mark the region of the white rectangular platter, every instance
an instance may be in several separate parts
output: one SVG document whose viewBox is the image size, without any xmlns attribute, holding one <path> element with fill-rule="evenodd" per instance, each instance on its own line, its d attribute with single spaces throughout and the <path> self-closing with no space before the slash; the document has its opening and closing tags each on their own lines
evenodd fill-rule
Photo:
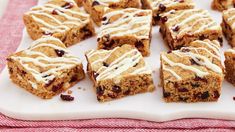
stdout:
<svg viewBox="0 0 235 132">
<path fill-rule="evenodd" d="M 94 86 L 88 77 L 79 83 L 71 89 L 75 98 L 74 102 L 64 102 L 60 100 L 59 95 L 50 100 L 43 100 L 29 93 L 15 85 L 11 82 L 6 68 L 2 71 L 0 78 L 0 112 L 12 118 L 28 120 L 54 120 L 77 119 L 106 118 L 128 118 L 141 119 L 153 121 L 165 121 L 183 118 L 207 118 L 226 119 L 235 120 L 235 102 L 232 97 L 235 96 L 235 87 L 234 87 L 226 81 L 223 82 L 222 95 L 218 102 L 208 103 L 193 103 L 189 104 L 185 103 L 165 103 L 162 98 L 162 88 L 158 87 L 159 81 L 159 70 L 160 64 L 159 53 L 162 51 L 168 51 L 168 47 L 165 45 L 159 32 L 159 27 L 156 25 L 153 29 L 153 37 L 151 45 L 151 56 L 144 59 L 150 64 L 153 71 L 154 82 L 156 87 L 156 92 L 141 94 L 120 99 L 104 103 L 100 103 L 96 100 L 96 96 L 92 86 Z M 86 64 L 84 52 L 90 49 L 95 49 L 97 46 L 96 41 L 96 37 L 94 37 L 68 48 L 71 52 L 81 58 L 85 68 Z M 221 13 L 216 11 L 212 11 L 210 7 L 211 0 L 194 0 L 196 3 L 196 7 L 209 10 L 214 19 L 219 23 L 221 22 Z M 24 30 L 22 40 L 18 50 L 26 49 L 32 41 Z M 221 53 L 224 62 L 223 51 L 229 47 L 227 41 L 224 41 L 224 45 Z M 40 0 L 39 4 L 45 2 L 45 0 Z M 81 86 L 81 90 L 77 88 Z"/>
</svg>

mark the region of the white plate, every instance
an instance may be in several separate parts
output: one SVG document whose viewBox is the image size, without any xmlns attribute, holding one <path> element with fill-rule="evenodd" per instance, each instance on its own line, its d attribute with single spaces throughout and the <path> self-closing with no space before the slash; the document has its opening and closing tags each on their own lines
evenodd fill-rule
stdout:
<svg viewBox="0 0 235 132">
<path fill-rule="evenodd" d="M 71 89 L 76 100 L 72 102 L 64 102 L 60 100 L 59 95 L 50 100 L 43 100 L 29 93 L 15 85 L 9 80 L 9 75 L 6 68 L 3 71 L 1 75 L 0 86 L 0 112 L 10 117 L 19 119 L 32 120 L 53 120 L 76 119 L 103 118 L 110 118 L 110 117 L 142 119 L 153 121 L 165 121 L 183 118 L 207 118 L 228 119 L 235 120 L 235 101 L 233 101 L 233 96 L 235 96 L 235 88 L 224 80 L 221 98 L 220 98 L 218 102 L 208 103 L 193 103 L 189 104 L 183 103 L 164 103 L 162 96 L 162 89 L 158 87 L 159 81 L 159 68 L 160 64 L 159 55 L 160 51 L 168 51 L 167 47 L 164 43 L 159 33 L 159 27 L 157 26 L 153 28 L 153 40 L 151 46 L 151 56 L 144 59 L 150 64 L 151 68 L 158 72 L 154 72 L 154 81 L 156 88 L 156 92 L 136 95 L 105 103 L 99 103 L 96 99 L 95 91 L 93 91 L 92 84 L 88 77 L 79 83 Z M 86 63 L 84 55 L 84 51 L 91 49 L 95 49 L 97 45 L 96 42 L 96 37 L 89 39 L 69 48 L 72 53 L 80 57 L 83 61 L 84 67 L 86 67 Z M 195 0 L 198 8 L 206 9 L 209 10 L 214 19 L 220 24 L 221 19 L 221 12 L 211 11 L 210 6 L 211 0 Z M 18 49 L 19 50 L 27 48 L 32 41 L 24 30 L 22 41 Z M 227 42 L 224 42 L 223 50 L 229 48 Z M 78 87 L 82 87 L 79 91 Z M 44 2 L 42 0 L 38 3 Z"/>
</svg>

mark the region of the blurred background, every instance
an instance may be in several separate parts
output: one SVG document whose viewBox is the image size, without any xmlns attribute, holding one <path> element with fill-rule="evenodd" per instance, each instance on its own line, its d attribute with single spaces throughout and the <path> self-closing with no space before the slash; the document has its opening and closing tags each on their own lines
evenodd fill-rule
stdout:
<svg viewBox="0 0 235 132">
<path fill-rule="evenodd" d="M 7 4 L 9 0 L 0 0 L 0 16 L 1 18 L 6 8 Z"/>
</svg>

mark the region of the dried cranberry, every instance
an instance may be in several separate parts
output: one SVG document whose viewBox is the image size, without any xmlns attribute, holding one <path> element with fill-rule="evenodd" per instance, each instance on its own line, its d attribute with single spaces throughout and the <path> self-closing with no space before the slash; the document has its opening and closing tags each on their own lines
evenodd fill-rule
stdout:
<svg viewBox="0 0 235 132">
<path fill-rule="evenodd" d="M 98 95 L 100 96 L 104 94 L 104 89 L 100 86 L 99 85 L 96 89 L 97 96 Z"/>
<path fill-rule="evenodd" d="M 207 79 L 206 78 L 202 78 L 197 76 L 194 78 L 194 81 L 201 81 L 207 83 Z"/>
<path fill-rule="evenodd" d="M 220 46 L 223 46 L 223 38 L 221 37 L 219 37 L 218 40 L 220 42 Z"/>
<path fill-rule="evenodd" d="M 159 21 L 161 18 L 162 17 L 158 14 L 153 17 L 155 19 L 153 20 Z"/>
<path fill-rule="evenodd" d="M 203 40 L 207 38 L 203 35 L 201 35 L 200 37 L 199 35 L 199 40 Z"/>
<path fill-rule="evenodd" d="M 52 12 L 53 15 L 58 15 L 58 9 L 54 9 Z"/>
<path fill-rule="evenodd" d="M 166 6 L 162 4 L 159 4 L 159 10 L 162 11 L 162 12 L 166 10 Z"/>
<path fill-rule="evenodd" d="M 57 92 L 58 90 L 62 88 L 63 84 L 64 83 L 60 83 L 60 84 L 53 86 L 52 89 L 53 92 Z"/>
<path fill-rule="evenodd" d="M 168 54 L 172 53 L 172 50 L 170 50 L 167 52 Z"/>
<path fill-rule="evenodd" d="M 92 6 L 100 5 L 101 4 L 97 1 L 94 1 L 92 4 Z"/>
<path fill-rule="evenodd" d="M 104 17 L 103 16 L 102 21 L 104 21 L 108 18 L 106 17 Z"/>
<path fill-rule="evenodd" d="M 43 34 L 43 35 L 50 36 L 52 35 L 52 33 L 48 31 L 44 31 Z"/>
<path fill-rule="evenodd" d="M 168 92 L 163 92 L 163 97 L 166 98 L 170 96 L 171 94 Z"/>
<path fill-rule="evenodd" d="M 66 2 L 62 7 L 66 9 L 69 9 L 73 7 L 75 5 L 71 2 Z"/>
<path fill-rule="evenodd" d="M 62 57 L 65 53 L 65 51 L 57 49 L 55 49 L 55 51 L 57 55 L 57 56 Z"/>
<path fill-rule="evenodd" d="M 120 93 L 122 90 L 119 86 L 115 85 L 112 87 L 112 91 L 116 93 Z"/>
<path fill-rule="evenodd" d="M 136 41 L 135 44 L 136 49 L 137 48 L 141 48 L 145 46 L 144 45 L 142 41 Z"/>
<path fill-rule="evenodd" d="M 72 76 L 72 77 L 69 82 L 70 83 L 76 82 L 78 79 L 77 75 L 76 75 Z"/>
<path fill-rule="evenodd" d="M 63 101 L 73 101 L 74 99 L 75 98 L 70 95 L 67 95 L 61 94 L 60 97 Z"/>
<path fill-rule="evenodd" d="M 194 60 L 194 59 L 190 59 L 191 64 L 194 65 L 201 65 Z"/>
<path fill-rule="evenodd" d="M 188 89 L 184 88 L 178 88 L 178 91 L 181 92 L 188 92 Z"/>
<path fill-rule="evenodd" d="M 218 91 L 214 91 L 214 98 L 217 99 L 220 97 L 220 93 Z"/>
<path fill-rule="evenodd" d="M 168 19 L 167 16 L 163 16 L 162 18 L 161 16 L 161 22 L 163 23 L 167 22 Z"/>
<path fill-rule="evenodd" d="M 47 87 L 51 85 L 55 80 L 55 78 L 53 78 L 53 79 L 48 81 L 45 85 L 45 87 Z M 44 76 L 43 75 L 43 77 L 44 77 Z"/>
<path fill-rule="evenodd" d="M 172 26 L 172 30 L 176 32 L 180 30 L 178 29 L 180 29 L 178 25 L 177 25 L 173 27 Z"/>
<path fill-rule="evenodd" d="M 129 95 L 131 91 L 129 90 L 131 89 L 129 89 L 122 94 L 127 95 Z"/>
<path fill-rule="evenodd" d="M 207 99 L 209 96 L 209 92 L 207 91 L 201 94 L 201 99 Z"/>
</svg>

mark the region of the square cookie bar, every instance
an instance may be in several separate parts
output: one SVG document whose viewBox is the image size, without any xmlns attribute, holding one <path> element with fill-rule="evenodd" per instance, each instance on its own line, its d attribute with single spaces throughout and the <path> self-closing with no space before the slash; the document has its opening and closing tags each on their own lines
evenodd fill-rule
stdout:
<svg viewBox="0 0 235 132">
<path fill-rule="evenodd" d="M 52 0 L 42 6 L 36 6 L 34 7 L 29 11 L 24 14 L 23 19 L 26 26 L 26 28 L 31 38 L 35 40 L 43 36 L 44 35 L 52 36 L 60 39 L 67 47 L 72 45 L 83 40 L 92 36 L 96 33 L 94 29 L 89 15 L 81 11 L 73 0 Z"/>
<path fill-rule="evenodd" d="M 206 39 L 215 40 L 219 40 L 222 44 L 222 30 L 219 24 L 216 23 L 210 16 L 208 11 L 200 9 L 188 9 L 190 10 L 172 11 L 165 13 L 161 18 L 161 24 L 160 31 L 164 39 L 167 43 L 169 45 L 170 49 L 178 49 L 187 44 L 195 40 L 202 40 Z"/>
<path fill-rule="evenodd" d="M 74 56 L 68 53 L 64 45 L 59 39 L 51 37 L 43 37 L 33 42 L 31 47 L 27 49 L 13 54 L 8 57 L 7 61 L 10 77 L 13 82 L 19 86 L 25 89 L 31 93 L 44 99 L 48 99 L 68 89 L 77 83 L 77 82 L 85 77 L 82 64 L 80 60 Z"/>
<path fill-rule="evenodd" d="M 99 26 L 101 25 L 101 23 L 103 16 L 107 9 L 112 8 L 112 9 L 123 8 L 141 8 L 141 0 L 84 0 L 83 3 L 83 5 L 85 9 L 91 16 L 94 22 Z"/>
<path fill-rule="evenodd" d="M 235 8 L 230 8 L 232 9 L 229 9 L 223 12 L 223 15 L 222 24 L 221 24 L 223 32 L 225 36 L 228 41 L 229 44 L 233 47 L 235 47 Z"/>
<path fill-rule="evenodd" d="M 235 86 L 235 50 L 234 48 L 232 49 L 227 49 L 229 50 L 225 51 L 224 56 L 225 54 L 225 60 L 224 65 L 225 63 L 225 68 L 226 72 L 225 77 L 226 80 L 231 83 Z"/>
<path fill-rule="evenodd" d="M 98 44 L 98 48 L 101 49 L 112 49 L 116 47 L 116 46 L 120 46 L 124 44 L 129 44 L 134 46 L 141 52 L 143 56 L 148 56 L 150 53 L 151 34 L 152 26 L 152 11 L 150 10 L 145 10 L 133 8 L 126 8 L 126 9 L 110 11 L 103 16 L 102 26 L 101 27 L 97 37 Z"/>
<path fill-rule="evenodd" d="M 223 11 L 224 10 L 231 8 L 233 8 L 235 3 L 235 0 L 213 0 L 212 4 L 212 8 L 215 10 Z"/>
<path fill-rule="evenodd" d="M 191 0 L 142 0 L 143 6 L 145 9 L 149 9 L 153 10 L 153 23 L 154 25 L 159 24 L 159 22 L 161 18 L 160 14 L 166 12 L 170 11 L 171 10 L 179 10 L 190 9 L 194 8 L 195 5 L 193 1 Z"/>
<path fill-rule="evenodd" d="M 180 101 L 186 102 L 213 101 L 217 101 L 220 96 L 224 70 L 221 63 L 219 50 L 220 46 L 217 40 L 212 41 L 208 40 L 200 41 L 202 40 L 198 40 L 191 43 L 188 47 L 184 47 L 178 50 L 171 51 L 167 53 L 161 53 L 161 68 L 160 72 L 161 76 L 161 80 L 163 88 L 163 97 L 166 102 L 182 102 Z"/>
<path fill-rule="evenodd" d="M 91 50 L 86 53 L 86 57 L 88 62 L 87 71 L 91 78 L 94 83 L 94 87 L 96 91 L 98 101 L 102 102 L 120 98 L 130 95 L 134 95 L 139 93 L 150 92 L 154 90 L 154 86 L 152 76 L 152 72 L 150 68 L 146 64 L 140 52 L 135 48 L 130 45 L 122 45 L 121 47 L 117 47 L 112 50 L 102 50 L 104 49 L 96 50 Z"/>
</svg>

